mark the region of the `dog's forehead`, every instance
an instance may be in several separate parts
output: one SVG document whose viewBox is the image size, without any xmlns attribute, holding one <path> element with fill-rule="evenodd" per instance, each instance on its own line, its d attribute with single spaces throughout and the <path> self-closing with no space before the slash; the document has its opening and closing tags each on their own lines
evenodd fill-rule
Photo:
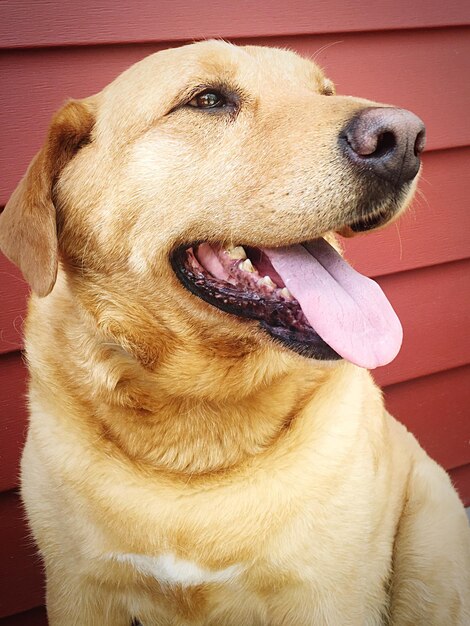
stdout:
<svg viewBox="0 0 470 626">
<path fill-rule="evenodd" d="M 257 86 L 260 82 L 271 82 L 281 88 L 283 83 L 295 83 L 313 88 L 320 85 L 324 79 L 323 71 L 314 63 L 301 57 L 292 51 L 275 48 L 258 46 L 246 46 L 240 47 L 222 42 L 205 42 L 202 44 L 195 44 L 195 58 L 197 69 L 215 77 L 231 77 L 238 82 L 248 86 L 252 83 Z"/>
<path fill-rule="evenodd" d="M 278 85 L 280 81 L 297 82 L 308 87 L 321 87 L 325 78 L 324 74 L 320 67 L 313 62 L 302 57 L 291 50 L 258 46 L 246 46 L 242 48 L 255 62 L 258 74 L 269 78 L 275 81 Z"/>
<path fill-rule="evenodd" d="M 149 89 L 153 87 L 165 87 L 167 91 L 180 88 L 189 81 L 194 83 L 215 80 L 232 80 L 248 88 L 257 86 L 260 82 L 269 82 L 281 88 L 286 83 L 313 88 L 320 88 L 325 78 L 323 72 L 315 63 L 299 56 L 294 51 L 258 46 L 236 46 L 226 42 L 213 40 L 201 42 L 158 52 L 135 64 L 115 80 L 109 87 L 114 91 L 127 84 L 144 85 Z"/>
</svg>

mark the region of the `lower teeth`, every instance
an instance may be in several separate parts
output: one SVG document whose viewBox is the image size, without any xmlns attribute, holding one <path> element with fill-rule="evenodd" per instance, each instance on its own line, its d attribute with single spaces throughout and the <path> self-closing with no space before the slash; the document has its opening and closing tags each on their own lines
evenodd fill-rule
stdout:
<svg viewBox="0 0 470 626">
<path fill-rule="evenodd" d="M 264 276 L 263 278 L 258 281 L 258 285 L 270 287 L 270 288 L 274 289 L 277 287 L 270 277 L 268 276 Z"/>
<path fill-rule="evenodd" d="M 256 272 L 255 271 L 255 269 L 250 259 L 246 258 L 245 260 L 240 263 L 239 268 L 240 270 L 252 273 Z"/>
</svg>

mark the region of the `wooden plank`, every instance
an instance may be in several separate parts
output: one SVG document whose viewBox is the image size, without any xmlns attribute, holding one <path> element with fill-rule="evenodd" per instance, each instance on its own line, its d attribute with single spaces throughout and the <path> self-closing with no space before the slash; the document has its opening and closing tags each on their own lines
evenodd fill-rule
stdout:
<svg viewBox="0 0 470 626">
<path fill-rule="evenodd" d="M 346 257 L 358 271 L 370 276 L 376 276 L 443 263 L 470 257 L 470 212 L 468 208 L 468 199 L 470 195 L 470 179 L 468 175 L 470 162 L 470 147 L 451 150 L 425 153 L 423 161 L 423 175 L 419 185 L 420 191 L 412 205 L 397 222 L 382 230 L 358 236 L 352 239 L 342 240 Z"/>
<path fill-rule="evenodd" d="M 469 418 L 470 396 L 470 365 L 385 387 L 384 392 L 387 409 L 412 432 L 429 455 L 448 470 L 470 463 L 470 435 Z"/>
<path fill-rule="evenodd" d="M 20 455 L 22 450 L 26 434 L 27 422 L 26 395 L 26 384 L 27 374 L 26 367 L 20 352 L 16 352 L 0 356 L 0 492 L 12 489 L 18 485 Z"/>
<path fill-rule="evenodd" d="M 468 315 L 470 300 L 470 291 L 468 287 L 468 278 L 470 271 L 470 259 L 382 277 L 377 280 L 392 304 L 402 323 L 404 331 L 404 339 L 401 351 L 392 363 L 373 372 L 378 383 L 383 386 L 465 365 L 470 362 L 470 334 L 468 330 Z"/>
<path fill-rule="evenodd" d="M 0 626 L 48 626 L 46 611 L 44 607 L 37 607 L 37 608 L 18 614 L 6 618 L 0 619 Z"/>
<path fill-rule="evenodd" d="M 470 464 L 465 465 L 465 466 L 453 469 L 449 472 L 451 479 L 461 498 L 465 506 L 470 506 Z"/>
<path fill-rule="evenodd" d="M 26 300 L 28 292 L 28 288 L 18 269 L 0 253 L 0 354 L 17 350 L 22 347 L 22 329 L 26 308 Z"/>
<path fill-rule="evenodd" d="M 301 34 L 430 27 L 468 24 L 470 20 L 469 8 L 460 0 L 449 0 L 445 3 L 434 0 L 416 0 L 412 3 L 401 0 L 362 0 L 360 8 L 348 0 L 320 0 L 316 2 L 305 0 L 290 0 L 288 5 L 282 0 L 240 0 L 236 3 L 210 2 L 195 2 L 191 0 L 161 0 L 157 3 L 146 0 L 129 3 L 117 3 L 112 0 L 101 0 L 98 4 L 92 0 L 40 0 L 25 2 L 3 0 L 0 4 L 0 40 L 3 47 L 34 47 L 155 41 L 168 41 L 214 37 L 225 38 Z"/>
<path fill-rule="evenodd" d="M 0 604 L 0 618 L 16 614 L 44 604 L 43 581 L 40 561 L 26 526 L 24 514 L 18 495 L 15 491 L 0 494 Z"/>
<path fill-rule="evenodd" d="M 428 128 L 428 150 L 470 145 L 470 83 L 462 78 L 468 73 L 467 60 L 470 56 L 470 37 L 467 29 L 440 29 L 431 31 L 347 34 L 343 36 L 311 36 L 299 38 L 275 38 L 249 41 L 266 45 L 289 46 L 307 56 L 315 56 L 337 83 L 339 92 L 358 95 L 412 109 L 424 119 Z M 99 90 L 132 63 L 166 45 L 147 45 L 92 47 L 36 50 L 15 50 L 4 52 L 0 61 L 3 104 L 0 114 L 0 126 L 3 132 L 0 147 L 0 168 L 3 174 L 0 184 L 0 204 L 5 203 L 35 153 L 42 144 L 50 117 L 66 98 L 87 96 Z"/>
</svg>

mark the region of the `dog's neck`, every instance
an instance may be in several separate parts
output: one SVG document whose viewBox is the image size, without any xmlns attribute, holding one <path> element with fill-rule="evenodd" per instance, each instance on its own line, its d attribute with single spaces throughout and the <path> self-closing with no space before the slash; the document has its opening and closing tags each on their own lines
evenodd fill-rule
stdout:
<svg viewBox="0 0 470 626">
<path fill-rule="evenodd" d="M 194 354 L 199 366 L 196 373 L 185 371 L 188 359 L 177 350 L 167 352 L 165 361 L 149 371 L 120 349 L 112 346 L 101 346 L 104 358 L 100 365 L 102 380 L 95 382 L 96 413 L 103 435 L 127 457 L 155 468 L 172 472 L 198 474 L 223 470 L 235 467 L 251 456 L 261 454 L 277 441 L 300 412 L 317 387 L 332 374 L 332 370 L 311 367 L 294 359 L 277 359 L 273 351 L 265 355 L 254 352 L 248 355 L 216 357 L 199 360 L 203 349 L 187 343 L 186 355 Z M 272 363 L 262 374 L 253 370 L 263 362 Z M 105 388 L 112 378 L 113 370 L 121 373 L 119 380 L 113 382 L 111 388 Z"/>
<path fill-rule="evenodd" d="M 232 346 L 225 352 L 220 350 L 221 338 L 215 336 L 213 346 L 207 337 L 194 336 L 167 342 L 162 359 L 149 367 L 143 363 L 122 344 L 97 335 L 96 326 L 77 314 L 76 304 L 70 302 L 69 326 L 64 329 L 63 320 L 54 320 L 55 311 L 54 298 L 48 298 L 49 303 L 39 302 L 31 308 L 31 316 L 37 315 L 58 330 L 50 334 L 50 345 L 40 347 L 58 385 L 64 414 L 90 430 L 90 436 L 105 438 L 114 452 L 151 468 L 172 472 L 199 474 L 234 468 L 248 458 L 265 452 L 283 435 L 317 387 L 334 374 L 335 368 L 318 367 L 294 355 L 267 347 L 243 348 Z M 32 380 L 39 388 L 42 373 L 32 371 Z M 74 372 L 73 380 L 68 375 L 69 370 Z M 51 390 L 43 390 L 45 399 Z M 29 345 L 34 344 L 34 338 L 29 337 Z"/>
</svg>

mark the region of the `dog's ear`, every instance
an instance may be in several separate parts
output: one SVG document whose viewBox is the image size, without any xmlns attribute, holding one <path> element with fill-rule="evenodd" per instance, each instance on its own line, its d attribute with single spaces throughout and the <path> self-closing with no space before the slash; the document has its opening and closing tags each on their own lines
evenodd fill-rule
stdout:
<svg viewBox="0 0 470 626">
<path fill-rule="evenodd" d="M 48 131 L 46 142 L 34 159 L 0 215 L 0 249 L 14 263 L 18 266 L 34 292 L 41 297 L 49 294 L 55 284 L 58 266 L 58 250 L 56 212 L 53 200 L 53 187 L 61 171 L 82 145 L 88 141 L 95 121 L 94 105 L 91 99 L 70 101 L 54 115 Z"/>
</svg>

